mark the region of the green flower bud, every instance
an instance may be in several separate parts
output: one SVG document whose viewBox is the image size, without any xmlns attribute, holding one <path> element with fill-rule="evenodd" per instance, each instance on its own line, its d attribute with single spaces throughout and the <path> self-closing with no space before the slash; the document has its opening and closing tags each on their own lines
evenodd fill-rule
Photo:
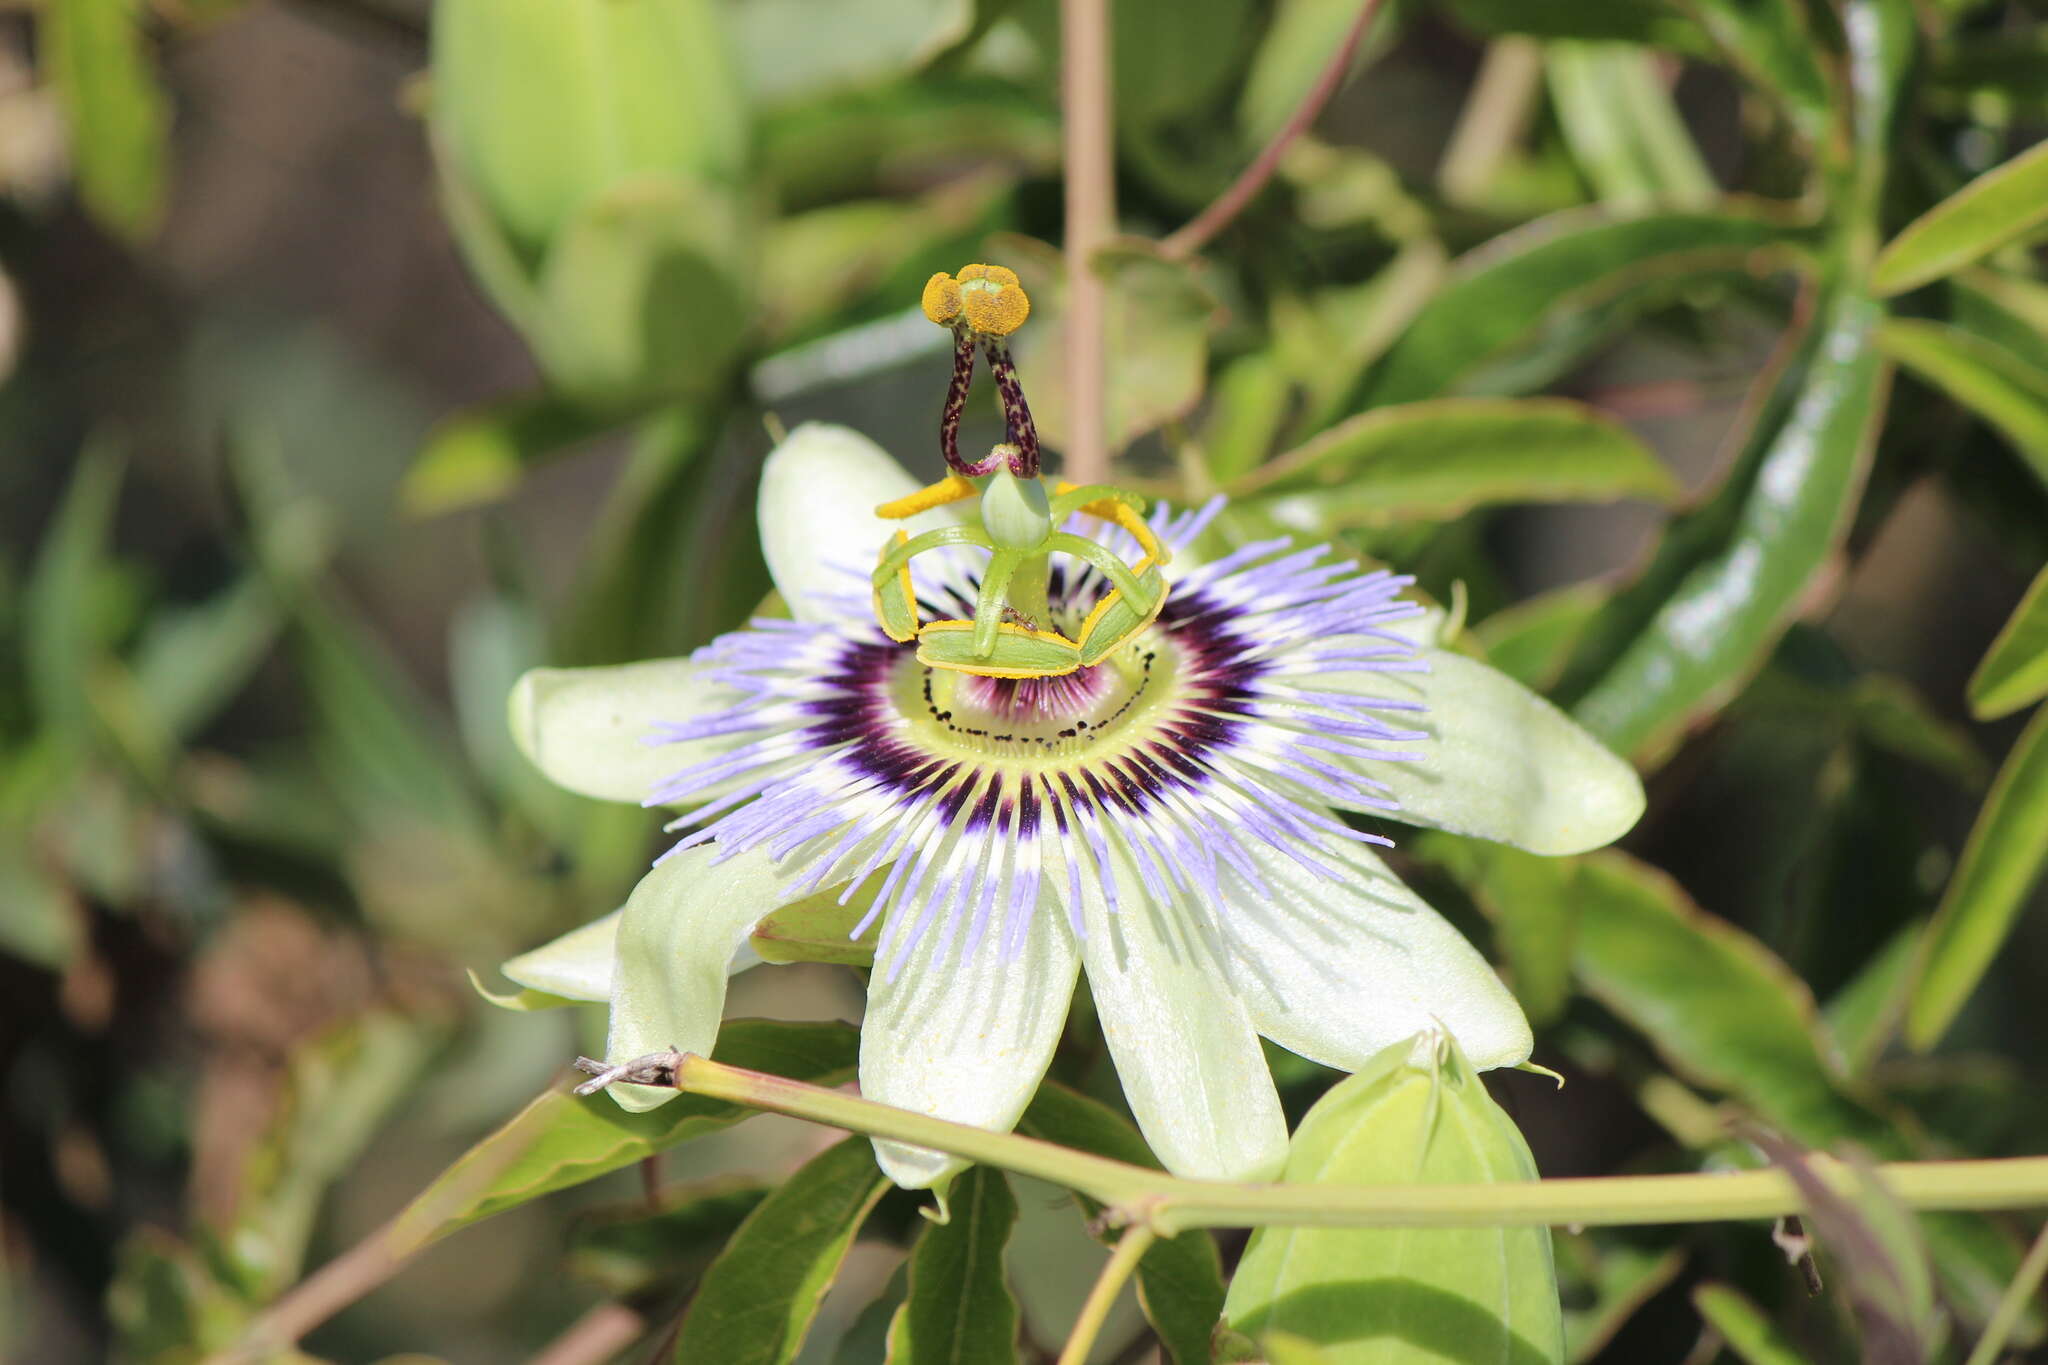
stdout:
<svg viewBox="0 0 2048 1365">
<path fill-rule="evenodd" d="M 1255 1231 L 1228 1292 L 1225 1317 L 1231 1331 L 1257 1340 L 1275 1334 L 1314 1345 L 1328 1362 L 1382 1365 L 1486 1359 L 1525 1365 L 1555 1365 L 1563 1359 L 1562 1323 L 1548 1228 L 1539 1227 L 1317 1229 L 1275 1227 Z M 1537 1179 L 1527 1144 L 1447 1035 L 1424 1035 L 1379 1054 L 1362 1072 L 1338 1084 L 1310 1110 L 1293 1136 L 1283 1182 L 1328 1184 L 1471 1183 Z"/>
<path fill-rule="evenodd" d="M 1053 531 L 1048 498 L 1042 483 L 1036 479 L 1019 479 L 1006 469 L 999 469 L 983 491 L 981 508 L 982 524 L 997 547 L 1032 551 L 1042 546 Z"/>
</svg>

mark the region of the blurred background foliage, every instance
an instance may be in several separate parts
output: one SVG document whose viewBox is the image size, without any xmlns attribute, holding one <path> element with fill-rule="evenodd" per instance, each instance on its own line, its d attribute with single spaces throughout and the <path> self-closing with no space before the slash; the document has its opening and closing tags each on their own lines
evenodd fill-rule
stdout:
<svg viewBox="0 0 2048 1365">
<path fill-rule="evenodd" d="M 926 274 L 985 257 L 1017 268 L 1038 305 L 1018 357 L 1048 440 L 1062 440 L 1056 16 L 1053 0 L 372 0 L 14 0 L 0 15 L 0 931 L 1 1346 L 28 1360 L 197 1361 L 558 1076 L 591 1021 L 489 1009 L 463 978 L 620 900 L 653 847 L 645 817 L 554 792 L 510 748 L 501 702 L 521 668 L 676 653 L 738 623 L 767 590 L 751 527 L 752 479 L 774 423 L 845 420 L 929 472 L 946 337 L 910 308 Z M 1111 430 L 1129 478 L 1176 498 L 1232 492 L 1231 532 L 1334 535 L 1466 613 L 1465 646 L 1548 693 L 1650 774 L 1651 812 L 1623 850 L 1558 862 L 1437 835 L 1404 839 L 1401 861 L 1501 962 L 1568 1087 L 1491 1077 L 1548 1176 L 1755 1165 L 1754 1130 L 1887 1159 L 2042 1152 L 2048 934 L 2025 911 L 2048 847 L 2048 285 L 2030 241 L 2048 218 L 2048 16 L 2033 0 L 1396 0 L 1375 18 L 1346 84 L 1248 209 L 1194 260 L 1170 239 L 1284 125 L 1358 11 L 1350 0 L 1116 0 L 1118 245 L 1098 262 L 1112 284 Z M 1817 1217 L 1829 1290 L 1815 1298 L 1756 1225 L 1558 1234 L 1571 1355 L 1586 1362 L 1845 1361 L 1905 1340 L 1917 1358 L 1961 1360 L 2019 1263 L 2021 1219 L 1959 1214 L 1864 1238 L 1880 1214 L 1846 1204 Z M 656 1212 L 625 1172 L 455 1237 L 305 1342 L 317 1359 L 521 1359 L 613 1300 L 656 1341 L 735 1223 L 825 1138 L 761 1117 L 672 1153 Z M 1071 1196 L 1018 1180 L 1007 1252 L 1026 1354 L 1057 1343 L 1100 1259 Z M 800 1360 L 877 1360 L 920 1220 L 891 1193 L 853 1246 Z M 808 962 L 740 979 L 736 1014 L 857 1019 L 851 969 Z M 1120 1103 L 1083 1018 L 1053 1074 L 1083 1094 Z M 1098 1358 L 1145 1359 L 1154 1337 L 1126 1303 Z M 1334 1078 L 1273 1054 L 1297 1117 Z M 1178 1359 L 1201 1337 L 1147 1302 Z M 973 1187 L 1005 1229 L 1002 1180 Z"/>
</svg>

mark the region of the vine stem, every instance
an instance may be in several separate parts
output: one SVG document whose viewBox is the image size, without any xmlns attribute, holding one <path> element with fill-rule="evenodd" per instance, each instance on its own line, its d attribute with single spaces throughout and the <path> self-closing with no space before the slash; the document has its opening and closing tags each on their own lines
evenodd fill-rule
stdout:
<svg viewBox="0 0 2048 1365">
<path fill-rule="evenodd" d="M 1069 420 L 1063 474 L 1069 481 L 1085 485 L 1109 480 L 1106 363 L 1107 283 L 1094 267 L 1094 256 L 1115 232 L 1115 196 L 1108 0 L 1061 0 L 1061 50 L 1065 220 L 1064 245 L 1067 291 L 1064 341 Z"/>
<path fill-rule="evenodd" d="M 1156 1239 L 1156 1234 L 1148 1227 L 1134 1226 L 1123 1233 L 1093 1286 L 1078 1316 L 1056 1365 L 1084 1365 L 1119 1294 L 1145 1253 Z"/>
<path fill-rule="evenodd" d="M 1160 252 L 1169 259 L 1184 260 L 1193 257 L 1242 211 L 1270 180 L 1289 146 L 1312 124 L 1341 85 L 1357 49 L 1379 6 L 1379 0 L 1363 0 L 1348 30 L 1294 112 L 1235 181 L 1193 219 L 1161 241 Z"/>
</svg>

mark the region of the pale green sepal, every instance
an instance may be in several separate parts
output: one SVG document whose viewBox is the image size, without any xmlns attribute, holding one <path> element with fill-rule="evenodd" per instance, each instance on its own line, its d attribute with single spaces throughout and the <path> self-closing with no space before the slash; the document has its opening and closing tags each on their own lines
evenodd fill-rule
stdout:
<svg viewBox="0 0 2048 1365">
<path fill-rule="evenodd" d="M 583 669 L 532 669 L 520 677 L 509 694 L 508 715 L 512 734 L 521 752 L 553 782 L 572 791 L 601 799 L 640 803 L 664 780 L 685 768 L 753 738 L 749 733 L 667 744 L 648 744 L 659 723 L 688 721 L 732 706 L 739 694 L 705 680 L 690 659 L 669 659 Z"/>
<path fill-rule="evenodd" d="M 873 514 L 876 506 L 917 492 L 919 485 L 891 456 L 862 434 L 844 426 L 813 422 L 799 425 L 769 454 L 763 468 L 757 503 L 762 550 L 774 581 L 796 620 L 813 622 L 845 618 L 851 612 L 866 612 L 865 601 L 847 605 L 848 594 L 863 594 L 862 583 L 898 529 L 913 536 L 956 523 L 949 509 L 935 509 L 904 520 L 885 520 Z"/>
<path fill-rule="evenodd" d="M 1558 1365 L 1564 1358 L 1562 1322 L 1548 1228 L 1317 1228 L 1265 1227 L 1255 1231 L 1228 1291 L 1224 1316 L 1229 1329 L 1257 1339 L 1281 1332 L 1313 1344 L 1332 1365 L 1403 1365 L 1452 1360 L 1512 1361 L 1519 1365 Z M 1535 1180 L 1538 1172 L 1522 1138 L 1450 1038 L 1426 1035 L 1396 1043 L 1326 1094 L 1302 1120 L 1291 1145 L 1282 1179 L 1285 1183 L 1339 1185 L 1470 1183 Z"/>
<path fill-rule="evenodd" d="M 475 970 L 471 969 L 465 973 L 475 993 L 495 1007 L 513 1012 L 532 1012 L 565 1007 L 584 1002 L 534 989 L 521 989 L 509 992 L 494 991 L 487 986 Z"/>
<path fill-rule="evenodd" d="M 1123 892 L 1117 913 L 1110 913 L 1093 870 L 1084 865 L 1081 879 L 1085 937 L 1082 954 L 1095 1007 L 1129 1105 L 1148 1144 L 1170 1172 L 1188 1177 L 1254 1181 L 1272 1178 L 1285 1159 L 1287 1137 L 1284 1117 L 1256 1032 L 1245 1005 L 1232 990 L 1214 944 L 1202 940 L 1197 917 L 1172 908 L 1149 906 L 1131 892 L 1142 884 L 1126 862 L 1117 877 Z"/>
<path fill-rule="evenodd" d="M 1245 849 L 1268 885 L 1259 893 L 1234 874 L 1223 877 L 1225 902 L 1217 919 L 1234 960 L 1231 978 L 1259 1033 L 1304 1057 L 1341 1070 L 1358 1071 L 1387 1048 L 1420 1032 L 1443 1029 L 1481 1069 L 1522 1064 L 1530 1054 L 1534 1039 L 1523 1011 L 1483 957 L 1449 924 L 1364 847 L 1334 843 L 1311 854 L 1337 876 L 1321 878 L 1281 851 L 1252 840 Z"/>
<path fill-rule="evenodd" d="M 1497 670 L 1461 655 L 1430 647 L 1420 652 L 1428 673 L 1347 671 L 1317 675 L 1313 688 L 1426 704 L 1427 713 L 1386 710 L 1384 718 L 1397 727 L 1427 731 L 1433 740 L 1389 747 L 1415 750 L 1421 757 L 1403 762 L 1365 761 L 1355 765 L 1359 774 L 1386 784 L 1401 806 L 1390 818 L 1513 845 L 1545 856 L 1577 853 L 1607 845 L 1632 827 L 1645 809 L 1644 791 L 1635 770 L 1549 702 Z"/>
<path fill-rule="evenodd" d="M 571 1000 L 604 1003 L 611 997 L 618 927 L 624 913 L 622 908 L 567 933 L 548 943 L 504 962 L 499 969 L 502 975 L 524 987 Z"/>
<path fill-rule="evenodd" d="M 719 860 L 716 846 L 700 846 L 672 854 L 640 881 L 624 908 L 618 929 L 606 1059 L 614 1063 L 669 1049 L 709 1055 L 718 1032 L 729 974 L 756 922 L 793 898 L 792 877 L 779 872 L 770 853 L 757 849 Z M 674 1090 L 618 1084 L 606 1090 L 622 1107 L 638 1113 L 674 1098 Z"/>
<path fill-rule="evenodd" d="M 898 972 L 892 973 L 886 936 L 870 981 L 861 1035 L 860 1085 L 864 1097 L 927 1115 L 997 1131 L 1011 1130 L 1037 1090 L 1065 1023 L 1079 963 L 1071 935 L 1046 880 L 1018 951 L 1004 952 L 1006 898 L 1000 888 L 987 932 L 971 954 L 961 955 L 967 924 L 950 934 L 935 922 L 918 938 Z M 932 1188 L 964 1168 L 965 1163 L 930 1150 L 877 1139 L 874 1150 L 881 1168 L 902 1188 Z"/>
</svg>

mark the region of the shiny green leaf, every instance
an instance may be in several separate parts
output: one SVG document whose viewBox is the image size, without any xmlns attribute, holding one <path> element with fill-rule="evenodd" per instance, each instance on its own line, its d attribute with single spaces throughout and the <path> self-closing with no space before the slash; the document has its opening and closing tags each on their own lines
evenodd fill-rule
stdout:
<svg viewBox="0 0 2048 1365">
<path fill-rule="evenodd" d="M 1176 1365 L 1207 1365 L 1212 1332 L 1222 1314 L 1225 1292 L 1217 1246 L 1208 1231 L 1197 1229 L 1155 1243 L 1141 1259 L 1138 1269 L 1139 1302 Z M 1085 1152 L 1155 1169 L 1160 1165 L 1132 1124 L 1105 1106 L 1049 1079 L 1042 1083 L 1018 1126 L 1018 1132 Z M 1100 1204 L 1077 1195 L 1085 1214 L 1092 1219 L 1100 1212 Z"/>
<path fill-rule="evenodd" d="M 564 1089 L 551 1089 L 456 1161 L 410 1203 L 394 1223 L 392 1237 L 398 1246 L 420 1247 L 459 1228 L 553 1192 L 589 1181 L 686 1141 L 729 1127 L 755 1112 L 740 1105 L 693 1095 L 682 1095 L 658 1110 L 631 1115 L 604 1097 L 578 1098 Z M 829 1087 L 851 1078 L 857 1061 L 858 1032 L 843 1024 L 732 1020 L 723 1026 L 714 1055 L 721 1062 Z"/>
<path fill-rule="evenodd" d="M 1004 1251 L 1019 1210 L 1005 1175 L 994 1169 L 977 1165 L 958 1177 L 948 1194 L 949 1221 L 925 1228 L 910 1256 L 907 1297 L 893 1317 L 888 1340 L 888 1360 L 891 1365 L 995 1365 L 1017 1359 L 1018 1306 L 1005 1281 Z"/>
<path fill-rule="evenodd" d="M 1946 324 L 1914 319 L 1891 319 L 1880 328 L 1878 341 L 1887 354 L 1983 417 L 2003 434 L 2043 481 L 2048 485 L 2048 372 L 2041 371 L 1999 345 Z"/>
<path fill-rule="evenodd" d="M 1989 648 L 1968 683 L 1968 696 L 1972 711 L 1979 719 L 1990 720 L 2007 715 L 2048 696 L 2048 567 L 2037 576 Z"/>
<path fill-rule="evenodd" d="M 1928 934 L 1926 952 L 1907 1015 L 1906 1038 L 1914 1047 L 1924 1050 L 1939 1042 L 2010 934 L 2031 890 L 2048 864 L 2048 708 L 2042 708 L 2016 740 L 1988 794 Z"/>
<path fill-rule="evenodd" d="M 1787 230 L 1764 220 L 1723 214 L 1674 213 L 1619 219 L 1582 211 L 1545 218 L 1459 258 L 1452 276 L 1354 393 L 1351 410 L 1463 392 L 1496 391 L 1487 370 L 1511 358 L 1516 349 L 1541 341 L 1572 341 L 1571 354 L 1597 335 L 1588 326 L 1605 327 L 1659 289 L 1719 272 L 1752 268 L 1763 250 L 1789 240 Z"/>
<path fill-rule="evenodd" d="M 1872 270 L 1871 287 L 1881 296 L 1904 292 L 1951 273 L 2048 223 L 2048 143 L 2037 145 L 1971 181 L 1903 229 L 1882 251 Z"/>
<path fill-rule="evenodd" d="M 1806 1365 L 1808 1358 L 1753 1302 L 1733 1287 L 1712 1282 L 1694 1288 L 1693 1303 L 1705 1321 L 1722 1335 L 1728 1347 L 1744 1365 Z"/>
<path fill-rule="evenodd" d="M 1608 501 L 1626 497 L 1666 502 L 1677 495 L 1677 484 L 1653 454 L 1622 426 L 1581 405 L 1558 399 L 1449 399 L 1376 409 L 1342 422 L 1255 472 L 1235 492 L 1290 493 L 1311 490 L 1315 509 L 1329 525 L 1340 526 L 1410 518 L 1449 518 L 1478 505 L 1495 502 Z"/>
<path fill-rule="evenodd" d="M 707 1271 L 678 1328 L 671 1359 L 679 1365 L 785 1365 L 796 1358 L 821 1303 L 870 1210 L 890 1185 L 876 1166 L 867 1139 L 854 1136 L 823 1152 L 782 1183 L 751 1213 Z"/>
<path fill-rule="evenodd" d="M 1446 1359 L 1489 1359 L 1528 1365 L 1563 1361 L 1563 1330 L 1548 1228 L 1335 1229 L 1271 1226 L 1255 1229 L 1229 1289 L 1225 1313 L 1232 1329 L 1257 1339 L 1278 1331 L 1304 1338 L 1338 1364 L 1402 1365 Z M 1294 1135 L 1282 1182 L 1315 1185 L 1520 1181 L 1537 1179 L 1535 1164 L 1521 1135 L 1449 1039 L 1426 1035 L 1385 1050 L 1360 1073 L 1336 1084 L 1304 1117 Z"/>
<path fill-rule="evenodd" d="M 130 241 L 151 237 L 162 218 L 166 190 L 169 117 L 168 101 L 156 83 L 144 31 L 145 7 L 140 0 L 54 0 L 43 8 L 44 23 L 40 33 L 44 63 L 69 126 L 80 195 L 98 221 Z"/>
<path fill-rule="evenodd" d="M 1879 315 L 1870 300 L 1846 293 L 1835 297 L 1808 339 L 1801 362 L 1778 377 L 1726 482 L 1708 503 L 1676 519 L 1642 576 L 1608 602 L 1581 637 L 1559 685 L 1560 698 L 1589 730 L 1622 752 L 1656 751 L 1695 716 L 1732 696 L 1765 659 L 1799 608 L 1803 595 L 1850 523 L 1885 407 L 1886 371 L 1871 338 Z"/>
</svg>

